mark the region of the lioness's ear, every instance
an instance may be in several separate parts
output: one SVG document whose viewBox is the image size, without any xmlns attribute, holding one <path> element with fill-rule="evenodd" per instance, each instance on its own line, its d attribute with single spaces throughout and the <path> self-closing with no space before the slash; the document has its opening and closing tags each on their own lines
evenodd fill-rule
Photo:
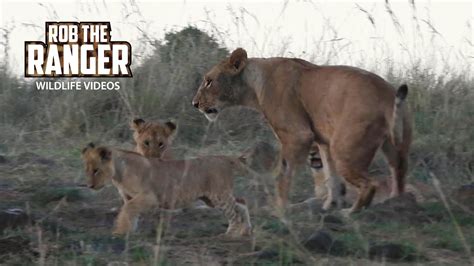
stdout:
<svg viewBox="0 0 474 266">
<path fill-rule="evenodd" d="M 176 124 L 171 121 L 169 121 L 165 123 L 166 128 L 167 127 L 169 134 L 170 135 L 172 135 L 176 133 L 176 128 L 177 128 Z"/>
<path fill-rule="evenodd" d="M 101 147 L 97 149 L 97 150 L 102 161 L 107 161 L 111 159 L 111 156 L 112 154 L 110 150 L 104 147 Z"/>
<path fill-rule="evenodd" d="M 95 147 L 94 143 L 91 142 L 89 143 L 88 144 L 85 148 L 83 148 L 81 153 L 84 154 L 85 154 L 85 153 L 89 148 L 93 148 Z"/>
<path fill-rule="evenodd" d="M 130 124 L 131 129 L 136 130 L 138 130 L 145 122 L 144 120 L 140 118 L 136 118 L 135 120 L 134 118 Z"/>
<path fill-rule="evenodd" d="M 238 73 L 239 72 L 243 69 L 246 64 L 247 60 L 247 52 L 242 48 L 237 48 L 237 49 L 233 51 L 229 58 L 229 64 L 233 69 L 235 71 Z"/>
</svg>

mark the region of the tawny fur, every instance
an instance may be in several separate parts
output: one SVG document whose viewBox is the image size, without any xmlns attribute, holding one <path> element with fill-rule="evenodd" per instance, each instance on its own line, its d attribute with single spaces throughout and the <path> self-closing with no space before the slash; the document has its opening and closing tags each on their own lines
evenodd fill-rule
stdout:
<svg viewBox="0 0 474 266">
<path fill-rule="evenodd" d="M 96 189 L 101 189 L 109 179 L 118 190 L 123 199 L 124 203 L 118 216 L 114 234 L 124 234 L 129 231 L 134 220 L 141 212 L 157 207 L 165 209 L 173 209 L 182 207 L 200 198 L 212 207 L 220 208 L 230 223 L 226 233 L 232 236 L 251 234 L 251 225 L 247 207 L 242 203 L 236 201 L 233 195 L 233 175 L 242 168 L 241 162 L 236 158 L 220 156 L 209 157 L 205 159 L 174 160 L 166 161 L 154 158 L 147 158 L 135 152 L 127 151 L 105 147 L 97 147 L 90 145 L 81 152 L 86 172 L 89 179 L 89 187 Z"/>
<path fill-rule="evenodd" d="M 220 111 L 228 106 L 241 105 L 252 107 L 262 112 L 281 143 L 281 165 L 277 183 L 277 203 L 282 209 L 287 205 L 289 188 L 296 168 L 306 160 L 312 143 L 316 142 L 320 151 L 328 194 L 324 208 L 329 209 L 334 203 L 338 206 L 342 205 L 343 182 L 340 176 L 358 189 L 358 197 L 349 212 L 354 212 L 369 205 L 375 193 L 376 185 L 367 176 L 368 168 L 378 148 L 382 147 L 392 172 L 391 196 L 404 192 L 404 180 L 407 169 L 407 159 L 411 138 L 411 130 L 409 114 L 403 100 L 406 96 L 407 90 L 395 89 L 383 79 L 375 74 L 358 68 L 346 66 L 319 66 L 300 59 L 290 58 L 247 58 L 246 50 L 238 48 L 226 59 L 212 68 L 204 77 L 203 81 L 193 99 L 193 104 L 212 121 L 216 119 Z"/>
<path fill-rule="evenodd" d="M 131 121 L 130 125 L 132 130 L 134 130 L 133 136 L 136 144 L 135 150 L 140 154 L 146 157 L 153 158 L 160 158 L 164 160 L 172 160 L 174 155 L 169 151 L 175 137 L 176 124 L 172 122 L 161 123 L 156 121 L 146 121 L 140 118 L 138 118 Z M 244 153 L 240 158 L 241 161 L 248 161 L 250 167 L 257 165 L 266 170 L 272 169 L 274 160 L 273 157 L 274 151 L 268 148 L 269 144 L 261 142 L 244 152 Z M 202 156 L 199 158 L 212 161 L 214 157 L 212 156 Z M 245 199 L 238 197 L 235 200 L 240 203 L 245 202 Z M 256 159 L 261 162 L 255 163 L 251 161 Z M 144 144 L 144 141 L 148 141 L 147 145 Z M 210 168 L 211 172 L 214 169 Z"/>
<path fill-rule="evenodd" d="M 174 159 L 170 147 L 176 134 L 176 124 L 170 121 L 163 123 L 156 121 L 146 121 L 140 118 L 130 121 L 130 127 L 134 132 L 133 137 L 136 143 L 135 151 L 146 157 L 160 158 L 168 160 Z"/>
</svg>

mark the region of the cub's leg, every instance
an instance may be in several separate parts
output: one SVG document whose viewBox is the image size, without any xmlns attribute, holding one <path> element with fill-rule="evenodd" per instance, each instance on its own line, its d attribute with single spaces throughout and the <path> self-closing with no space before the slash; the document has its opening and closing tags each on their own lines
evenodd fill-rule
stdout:
<svg viewBox="0 0 474 266">
<path fill-rule="evenodd" d="M 115 235 L 121 235 L 125 234 L 131 230 L 133 223 L 140 213 L 145 210 L 153 206 L 156 202 L 153 196 L 140 194 L 125 202 L 121 209 L 116 221 L 116 226 L 112 233 Z"/>
<path fill-rule="evenodd" d="M 210 197 L 213 206 L 222 210 L 229 223 L 226 233 L 226 235 L 234 236 L 245 235 L 250 235 L 252 227 L 251 225 L 250 218 L 247 206 L 245 204 L 237 202 L 231 192 L 224 194 L 220 196 Z"/>
<path fill-rule="evenodd" d="M 389 139 L 387 139 L 382 146 L 382 150 L 389 165 L 390 170 L 391 174 L 392 183 L 392 187 L 390 196 L 393 197 L 399 195 L 405 191 L 405 176 L 407 171 L 408 161 L 407 155 L 401 151 L 397 150 L 397 148 L 393 145 Z"/>
<path fill-rule="evenodd" d="M 324 184 L 326 188 L 327 196 L 325 201 L 323 205 L 323 210 L 329 210 L 334 204 L 338 209 L 343 207 L 344 197 L 346 190 L 345 185 L 340 176 L 336 172 L 335 166 L 330 154 L 328 145 L 319 145 L 319 151 L 323 166 L 324 178 L 325 176 Z M 320 185 L 315 182 L 315 191 L 317 194 Z"/>
<path fill-rule="evenodd" d="M 323 166 L 322 160 L 320 156 L 319 149 L 316 143 L 312 143 L 310 151 L 308 158 L 308 163 L 310 167 L 312 174 L 314 182 L 314 186 L 315 198 L 322 200 L 327 199 L 327 190 L 325 184 L 325 176 L 323 172 Z"/>
</svg>

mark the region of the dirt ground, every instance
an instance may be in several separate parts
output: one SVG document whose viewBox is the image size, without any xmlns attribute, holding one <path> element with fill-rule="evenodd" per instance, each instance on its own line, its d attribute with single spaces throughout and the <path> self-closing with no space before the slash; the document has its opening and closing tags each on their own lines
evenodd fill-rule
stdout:
<svg viewBox="0 0 474 266">
<path fill-rule="evenodd" d="M 66 150 L 59 153 L 19 153 L 2 156 L 0 160 L 0 265 L 26 265 L 30 264 L 55 265 L 288 265 L 296 264 L 321 265 L 368 265 L 384 263 L 388 265 L 400 263 L 430 265 L 469 265 L 473 263 L 472 248 L 474 241 L 474 218 L 472 206 L 474 191 L 474 186 L 469 184 L 458 188 L 452 198 L 453 189 L 444 191 L 447 198 L 445 203 L 434 187 L 428 183 L 423 193 L 434 195 L 418 203 L 410 193 L 378 204 L 346 219 L 336 211 L 326 213 L 321 210 L 321 202 L 307 199 L 313 196 L 312 180 L 308 171 L 300 173 L 294 182 L 291 198 L 294 204 L 284 220 L 273 216 L 268 194 L 272 189 L 272 176 L 257 178 L 238 177 L 236 181 L 236 194 L 244 196 L 249 204 L 254 228 L 253 237 L 230 239 L 222 235 L 225 231 L 227 224 L 220 211 L 210 208 L 192 207 L 174 212 L 156 210 L 141 216 L 136 230 L 126 237 L 113 237 L 111 233 L 115 217 L 122 203 L 115 189 L 111 186 L 96 192 L 80 186 L 84 177 L 77 149 Z M 165 222 L 164 216 L 170 217 L 169 224 Z"/>
</svg>

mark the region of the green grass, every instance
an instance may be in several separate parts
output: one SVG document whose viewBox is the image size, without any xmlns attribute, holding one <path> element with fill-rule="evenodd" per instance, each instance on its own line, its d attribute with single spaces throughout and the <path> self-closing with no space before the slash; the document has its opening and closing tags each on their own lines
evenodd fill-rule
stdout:
<svg viewBox="0 0 474 266">
<path fill-rule="evenodd" d="M 459 238 L 457 233 L 452 225 L 444 223 L 436 224 L 427 225 L 422 228 L 423 233 L 431 238 L 427 243 L 429 247 L 436 248 L 451 249 L 449 250 L 462 252 L 464 250 L 462 242 Z M 474 244 L 473 238 L 471 240 L 471 245 Z"/>
<path fill-rule="evenodd" d="M 362 237 L 359 232 L 350 231 L 349 232 L 345 232 L 338 234 L 335 238 L 336 240 L 341 241 L 344 247 L 345 251 L 345 253 L 350 254 L 350 256 L 362 257 L 366 257 L 367 252 L 368 244 L 367 240 L 363 238 Z"/>
</svg>

